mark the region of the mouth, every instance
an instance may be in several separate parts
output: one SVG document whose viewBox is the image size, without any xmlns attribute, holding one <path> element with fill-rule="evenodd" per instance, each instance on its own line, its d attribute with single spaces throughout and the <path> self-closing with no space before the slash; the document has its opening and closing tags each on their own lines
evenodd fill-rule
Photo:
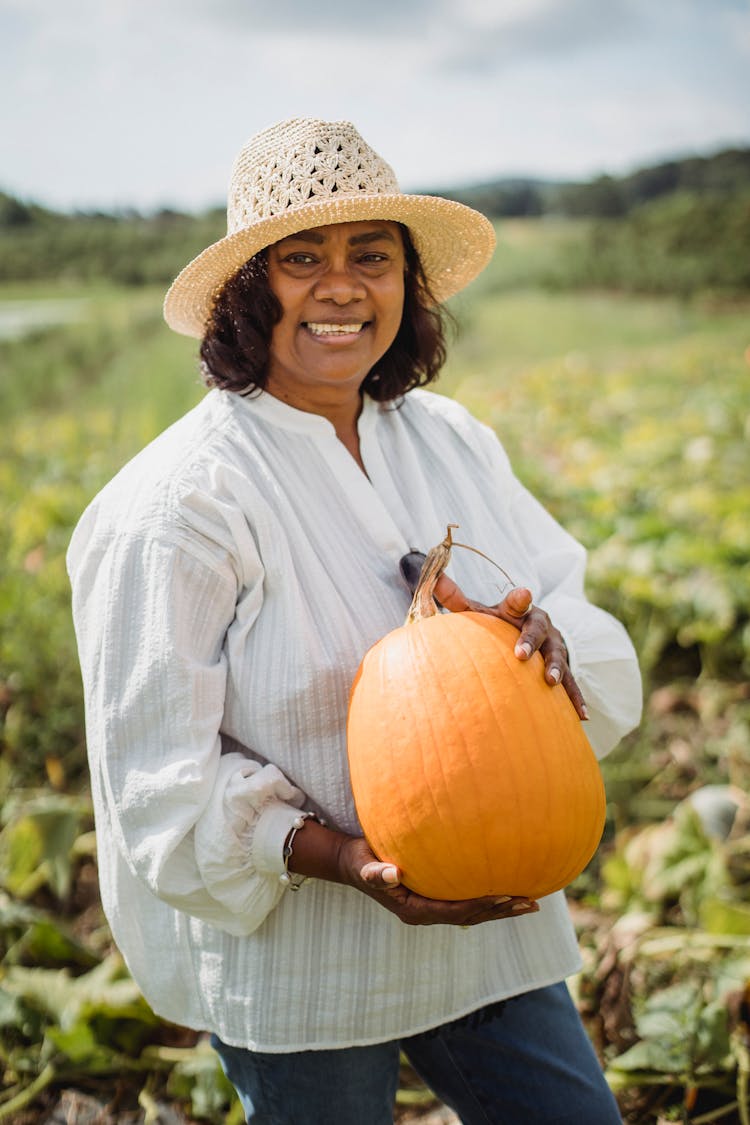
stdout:
<svg viewBox="0 0 750 1125">
<path fill-rule="evenodd" d="M 319 339 L 333 339 L 358 337 L 369 325 L 370 321 L 346 322 L 302 322 L 302 327 L 313 336 Z"/>
</svg>

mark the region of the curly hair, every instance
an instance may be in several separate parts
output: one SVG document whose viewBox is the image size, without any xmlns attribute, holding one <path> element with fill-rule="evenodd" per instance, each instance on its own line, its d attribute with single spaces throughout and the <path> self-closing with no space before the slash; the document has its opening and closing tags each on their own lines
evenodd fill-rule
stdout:
<svg viewBox="0 0 750 1125">
<path fill-rule="evenodd" d="M 269 349 L 273 328 L 282 316 L 281 305 L 269 285 L 266 250 L 262 250 L 238 269 L 225 284 L 216 298 L 200 349 L 202 378 L 208 386 L 243 393 L 266 387 Z M 364 379 L 363 388 L 373 399 L 384 402 L 396 399 L 415 387 L 425 385 L 436 379 L 446 359 L 445 334 L 450 315 L 432 296 L 422 265 L 407 228 L 401 224 L 406 263 L 404 305 L 401 323 L 393 343 Z"/>
</svg>

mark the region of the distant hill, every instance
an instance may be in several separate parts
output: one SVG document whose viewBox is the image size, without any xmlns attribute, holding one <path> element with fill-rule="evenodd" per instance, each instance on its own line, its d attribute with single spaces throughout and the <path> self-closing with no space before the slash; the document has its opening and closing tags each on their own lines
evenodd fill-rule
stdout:
<svg viewBox="0 0 750 1125">
<path fill-rule="evenodd" d="M 533 215 L 548 213 L 602 217 L 625 214 L 642 203 L 676 192 L 727 194 L 750 189 L 750 151 L 749 147 L 726 149 L 711 155 L 685 157 L 647 166 L 622 176 L 603 175 L 581 182 L 528 177 L 506 177 L 474 185 L 437 190 L 425 188 L 425 192 L 466 203 L 493 217 Z M 0 190 L 0 231 L 61 222 L 86 222 L 144 224 L 162 231 L 177 228 L 199 216 L 171 209 L 164 209 L 146 216 L 131 208 L 115 212 L 91 211 L 59 212 L 34 202 L 25 202 Z M 223 222 L 223 208 L 216 207 L 200 214 L 200 221 Z"/>
<path fill-rule="evenodd" d="M 442 190 L 440 194 L 472 206 L 493 218 L 547 214 L 601 218 L 626 215 L 639 205 L 676 192 L 696 194 L 726 195 L 750 189 L 750 147 L 726 149 L 710 156 L 696 156 L 662 162 L 619 177 L 603 175 L 584 182 L 554 181 L 531 178 L 504 178 L 470 187 Z"/>
<path fill-rule="evenodd" d="M 598 246 L 583 258 L 576 276 L 567 269 L 568 284 L 598 283 L 656 290 L 674 283 L 677 258 L 686 290 L 707 284 L 745 290 L 750 282 L 750 147 L 728 149 L 713 155 L 666 161 L 619 177 L 604 175 L 583 183 L 557 182 L 531 178 L 508 178 L 438 194 L 467 203 L 493 218 L 548 215 L 588 218 L 610 224 L 611 230 L 594 232 Z M 164 209 L 146 216 L 135 211 L 63 213 L 0 191 L 0 282 L 26 280 L 88 281 L 103 279 L 126 285 L 167 284 L 189 260 L 226 232 L 224 209 L 214 208 L 197 215 Z M 651 264 L 655 245 L 664 242 L 663 269 L 657 278 Z M 649 266 L 633 265 L 633 246 L 643 247 L 637 252 Z M 601 256 L 603 240 L 612 245 L 612 253 Z M 609 275 L 600 274 L 605 260 L 613 267 Z M 710 256 L 712 263 L 708 272 L 703 268 Z"/>
</svg>

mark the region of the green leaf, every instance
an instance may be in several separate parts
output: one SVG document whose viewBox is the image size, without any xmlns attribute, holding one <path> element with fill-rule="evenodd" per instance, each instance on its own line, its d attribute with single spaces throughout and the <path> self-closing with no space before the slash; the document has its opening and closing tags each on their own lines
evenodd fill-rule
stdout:
<svg viewBox="0 0 750 1125">
<path fill-rule="evenodd" d="M 44 1017 L 20 997 L 11 995 L 0 987 L 0 1042 L 3 1054 L 7 1058 L 19 1044 L 19 1040 L 23 1040 L 27 1044 L 40 1044 L 44 1034 Z M 23 1054 L 27 1054 L 27 1047 L 22 1047 Z"/>
<path fill-rule="evenodd" d="M 684 1052 L 670 1043 L 664 1044 L 657 1040 L 646 1040 L 637 1043 L 621 1055 L 613 1059 L 609 1065 L 609 1070 L 626 1072 L 639 1071 L 651 1071 L 666 1075 L 680 1075 L 686 1071 L 688 1060 Z"/>
<path fill-rule="evenodd" d="M 89 972 L 74 978 L 65 970 L 30 969 L 18 966 L 11 966 L 4 976 L 4 988 L 10 993 L 21 997 L 48 1015 L 53 1022 L 64 1028 L 72 1026 L 84 1010 L 90 1015 L 98 1013 L 107 1017 L 136 1018 L 152 1025 L 156 1020 L 134 981 L 128 976 L 119 955 L 112 954 Z"/>
<path fill-rule="evenodd" d="M 190 1100 L 192 1114 L 195 1118 L 218 1122 L 225 1122 L 224 1114 L 228 1107 L 235 1105 L 238 1101 L 236 1093 L 224 1074 L 217 1056 L 213 1050 L 207 1047 L 199 1046 L 193 1051 L 188 1059 L 178 1062 L 171 1072 L 168 1082 L 168 1091 L 171 1096 Z"/>
<path fill-rule="evenodd" d="M 98 1041 L 90 1025 L 84 1021 L 77 1021 L 65 1030 L 54 1026 L 47 1029 L 47 1038 L 71 1061 L 87 1070 L 92 1063 L 98 1069 L 109 1067 L 117 1071 L 119 1063 L 117 1054 Z"/>
<path fill-rule="evenodd" d="M 74 860 L 73 851 L 75 842 L 81 831 L 83 817 L 88 815 L 87 808 L 79 799 L 44 793 L 18 809 L 0 834 L 0 878 L 4 886 L 13 894 L 21 898 L 29 898 L 43 885 L 48 885 L 58 899 L 64 899 L 70 892 Z"/>
<path fill-rule="evenodd" d="M 41 967 L 61 966 L 65 965 L 88 969 L 92 968 L 99 963 L 99 958 L 68 933 L 65 928 L 51 918 L 37 917 L 8 951 L 4 960 L 6 965 L 23 963 Z"/>
<path fill-rule="evenodd" d="M 636 1030 L 641 1040 L 610 1063 L 611 1070 L 628 1071 L 650 1070 L 673 1076 L 693 1075 L 700 1072 L 726 1069 L 730 1050 L 728 1016 L 724 1003 L 718 1000 L 704 1002 L 702 982 L 693 980 L 663 989 L 648 997 L 636 1017 Z"/>
<path fill-rule="evenodd" d="M 25 1022 L 27 1011 L 21 999 L 0 989 L 0 1029 L 11 1027 L 21 1028 Z"/>
<path fill-rule="evenodd" d="M 750 907 L 743 903 L 726 900 L 715 897 L 710 897 L 701 902 L 699 917 L 701 925 L 707 932 L 716 934 L 723 933 L 750 936 Z"/>
</svg>

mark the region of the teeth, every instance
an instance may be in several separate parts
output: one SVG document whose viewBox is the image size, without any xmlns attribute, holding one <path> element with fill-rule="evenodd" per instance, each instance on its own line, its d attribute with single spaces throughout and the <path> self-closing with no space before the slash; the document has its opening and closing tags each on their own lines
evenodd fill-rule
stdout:
<svg viewBox="0 0 750 1125">
<path fill-rule="evenodd" d="M 314 335 L 323 336 L 321 335 L 349 334 L 358 333 L 364 327 L 363 323 L 351 324 L 328 324 L 307 322 L 307 327 Z"/>
</svg>

